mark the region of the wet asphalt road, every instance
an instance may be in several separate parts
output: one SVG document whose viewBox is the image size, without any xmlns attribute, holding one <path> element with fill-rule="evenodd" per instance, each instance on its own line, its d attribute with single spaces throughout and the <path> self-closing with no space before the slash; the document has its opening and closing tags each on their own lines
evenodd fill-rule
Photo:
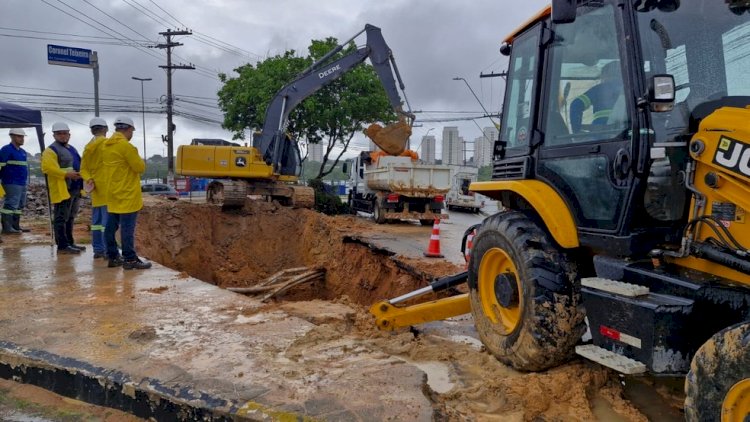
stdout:
<svg viewBox="0 0 750 422">
<path fill-rule="evenodd" d="M 379 246 L 408 257 L 423 258 L 423 254 L 428 246 L 432 230 L 432 226 L 421 226 L 418 221 L 402 221 L 379 225 L 375 224 L 369 214 L 359 213 L 359 217 L 372 223 L 372 232 L 363 236 L 369 241 Z M 478 214 L 456 211 L 448 211 L 449 219 L 442 221 L 440 225 L 440 251 L 444 255 L 443 259 L 458 265 L 464 265 L 465 261 L 460 251 L 462 238 L 466 229 L 475 224 L 480 223 L 488 216 L 497 212 L 497 207 L 488 205 Z"/>
</svg>

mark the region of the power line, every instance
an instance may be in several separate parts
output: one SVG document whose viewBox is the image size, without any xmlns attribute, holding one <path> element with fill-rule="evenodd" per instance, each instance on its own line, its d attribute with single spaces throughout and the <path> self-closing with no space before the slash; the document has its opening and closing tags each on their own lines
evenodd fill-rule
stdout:
<svg viewBox="0 0 750 422">
<path fill-rule="evenodd" d="M 144 38 L 149 38 L 127 25 L 125 24 L 121 22 L 121 21 L 102 10 L 87 0 L 82 0 L 86 3 L 108 17 L 126 28 Z"/>
<path fill-rule="evenodd" d="M 28 87 L 13 85 L 0 84 L 0 87 L 12 88 L 21 89 L 34 90 L 52 92 L 60 92 L 82 94 L 88 94 L 93 96 L 93 92 L 64 90 L 42 88 Z M 111 97 L 115 97 L 132 98 L 140 100 L 140 96 L 136 96 L 116 94 L 103 94 Z"/>
<path fill-rule="evenodd" d="M 77 16 L 50 3 L 46 0 L 41 0 L 42 2 L 55 9 L 93 28 L 98 31 L 106 34 L 112 37 L 112 33 L 106 31 L 93 25 L 93 24 Z M 144 50 L 143 47 L 140 47 L 136 44 L 130 46 L 137 49 L 137 50 L 147 54 L 150 56 L 161 60 L 161 57 L 152 53 L 148 50 Z M 68 5 L 61 0 L 56 0 L 71 9 L 88 18 L 94 20 L 89 16 Z M 97 24 L 104 27 L 109 29 L 109 30 L 119 34 L 119 32 L 115 31 L 103 24 L 97 22 Z M 125 39 L 129 39 L 128 37 L 124 37 Z"/>
<path fill-rule="evenodd" d="M 140 12 L 155 22 L 160 25 L 162 25 L 165 23 L 158 20 L 134 5 L 127 0 L 123 0 L 123 1 L 134 9 Z M 137 2 L 138 6 L 142 7 Z M 166 26 L 170 26 L 172 25 L 168 25 Z M 131 0 L 134 1 L 135 3 L 135 0 Z"/>
<path fill-rule="evenodd" d="M 256 54 L 232 45 L 203 33 L 197 31 L 193 31 L 197 39 L 203 38 L 205 44 L 211 45 L 230 53 L 244 56 L 246 55 L 241 53 L 244 52 L 248 55 L 253 55 L 257 57 L 262 57 Z M 174 20 L 178 25 L 187 28 L 188 26 L 183 23 L 167 11 L 152 0 L 148 0 L 159 9 Z M 220 45 L 224 43 L 224 46 Z"/>
<path fill-rule="evenodd" d="M 195 40 L 204 44 L 241 57 L 252 56 L 260 58 L 261 56 L 217 39 L 201 32 L 193 31 L 193 35 L 195 35 Z M 138 0 L 122 0 L 127 4 L 160 25 L 173 26 L 173 23 L 168 21 L 137 1 Z M 178 20 L 172 17 L 174 21 L 179 25 L 176 26 L 188 27 L 185 25 Z M 162 8 L 157 5 L 163 12 L 170 16 L 173 16 Z"/>
<path fill-rule="evenodd" d="M 105 39 L 122 41 L 123 39 L 109 36 L 108 37 L 88 35 L 66 33 L 50 32 L 25 29 L 6 27 L 0 27 L 0 30 L 16 31 L 21 32 L 26 32 L 40 34 L 56 35 L 78 37 L 100 39 Z M 136 41 L 146 43 L 151 43 L 151 41 L 147 39 L 142 40 L 134 40 Z"/>
<path fill-rule="evenodd" d="M 68 96 L 60 95 L 55 95 L 31 93 L 24 93 L 14 92 L 0 91 L 0 94 L 8 95 L 12 95 L 27 96 L 37 98 L 54 98 L 75 99 L 90 100 L 91 97 Z M 118 102 L 136 102 L 140 103 L 140 100 L 135 100 L 116 98 L 99 98 L 102 100 Z M 157 103 L 157 101 L 150 100 L 149 102 L 153 103 Z"/>
<path fill-rule="evenodd" d="M 178 20 L 171 14 L 164 9 L 152 0 L 148 0 L 163 12 L 170 17 L 181 26 L 186 28 L 188 26 L 182 23 Z"/>
<path fill-rule="evenodd" d="M 111 41 L 84 40 L 76 39 L 50 38 L 52 37 L 40 37 L 25 35 L 4 34 L 0 34 L 0 36 L 5 37 L 42 40 L 51 41 L 78 42 L 84 42 L 89 44 L 104 45 L 111 45 L 132 46 L 132 43 L 127 43 Z"/>
</svg>

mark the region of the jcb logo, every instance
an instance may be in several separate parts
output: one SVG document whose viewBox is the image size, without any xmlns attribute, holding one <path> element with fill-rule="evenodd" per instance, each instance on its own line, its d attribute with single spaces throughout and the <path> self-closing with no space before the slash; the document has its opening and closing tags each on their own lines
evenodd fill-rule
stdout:
<svg viewBox="0 0 750 422">
<path fill-rule="evenodd" d="M 723 136 L 720 140 L 714 160 L 714 163 L 750 178 L 750 145 Z"/>
</svg>

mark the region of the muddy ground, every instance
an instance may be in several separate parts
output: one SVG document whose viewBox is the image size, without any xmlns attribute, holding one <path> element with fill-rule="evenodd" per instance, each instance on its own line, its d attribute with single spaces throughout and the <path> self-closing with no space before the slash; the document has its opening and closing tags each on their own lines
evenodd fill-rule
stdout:
<svg viewBox="0 0 750 422">
<path fill-rule="evenodd" d="M 429 388 L 424 391 L 434 404 L 436 420 L 519 420 L 530 421 L 603 420 L 643 421 L 649 418 L 624 396 L 623 379 L 613 372 L 591 363 L 578 360 L 542 373 L 520 373 L 499 363 L 478 342 L 469 317 L 426 325 L 416 330 L 387 333 L 376 330 L 367 308 L 379 300 L 397 296 L 426 285 L 431 278 L 459 272 L 462 268 L 448 262 L 393 255 L 360 241 L 379 229 L 365 220 L 349 216 L 330 217 L 308 210 L 294 210 L 265 202 L 256 202 L 239 211 L 227 213 L 212 205 L 149 200 L 139 217 L 137 243 L 140 254 L 189 275 L 222 287 L 252 287 L 284 268 L 317 267 L 326 269 L 325 279 L 298 286 L 279 298 L 271 301 L 263 311 L 279 307 L 291 314 L 305 318 L 318 325 L 292 353 L 301 353 L 321 342 L 344 335 L 353 337 L 385 353 L 414 363 L 427 374 Z M 321 301 L 346 305 L 356 310 L 350 320 L 328 319 L 309 311 L 320 308 Z M 665 392 L 658 405 L 668 407 L 672 415 L 679 414 L 680 402 Z M 468 335 L 439 335 L 455 329 Z"/>
<path fill-rule="evenodd" d="M 463 268 L 444 260 L 432 260 L 396 255 L 369 242 L 381 234 L 383 227 L 353 216 L 330 217 L 308 210 L 294 210 L 271 203 L 257 202 L 240 211 L 227 213 L 216 206 L 147 198 L 138 222 L 137 245 L 139 254 L 189 275 L 222 287 L 252 287 L 283 269 L 300 267 L 325 268 L 325 278 L 297 286 L 260 309 L 246 310 L 246 317 L 278 309 L 311 322 L 316 327 L 286 350 L 286 356 L 304 356 L 306 350 L 324 347 L 333 339 L 347 338 L 354 344 L 412 363 L 425 373 L 426 381 L 422 392 L 433 404 L 435 420 L 561 421 L 578 420 L 634 421 L 681 419 L 679 386 L 670 389 L 647 380 L 634 382 L 593 363 L 578 360 L 542 373 L 521 373 L 503 365 L 486 352 L 477 338 L 469 315 L 397 332 L 379 332 L 366 308 L 379 300 L 394 297 L 426 285 L 432 278 L 459 272 Z M 48 239 L 48 225 L 42 218 L 28 223 L 35 231 L 22 237 L 33 244 Z M 87 229 L 90 216 L 83 214 L 77 219 L 76 240 L 84 244 L 90 241 Z M 306 374 L 306 359 L 296 359 L 300 374 Z M 329 315 L 325 310 L 332 307 L 338 311 Z M 338 312 L 342 306 L 353 311 Z M 386 229 L 398 232 L 398 226 Z"/>
</svg>

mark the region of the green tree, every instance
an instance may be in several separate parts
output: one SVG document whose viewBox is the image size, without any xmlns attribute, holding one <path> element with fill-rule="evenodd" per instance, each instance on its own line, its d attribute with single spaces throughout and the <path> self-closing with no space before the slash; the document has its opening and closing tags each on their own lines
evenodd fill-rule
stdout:
<svg viewBox="0 0 750 422">
<path fill-rule="evenodd" d="M 305 100 L 290 113 L 287 131 L 300 143 L 323 143 L 323 161 L 316 178 L 322 178 L 332 172 L 347 149 L 354 135 L 362 131 L 366 125 L 375 122 L 389 123 L 395 120 L 396 116 L 373 68 L 367 63 L 352 69 Z M 218 93 L 220 107 L 225 115 L 223 126 L 234 132 L 233 139 L 244 139 L 244 130 L 262 128 L 266 109 L 275 94 L 312 63 L 337 46 L 338 42 L 334 37 L 323 40 L 312 40 L 306 57 L 300 57 L 292 50 L 256 63 L 244 65 L 234 70 L 238 76 L 231 78 L 224 74 L 219 75 L 224 85 Z M 328 60 L 331 63 L 356 50 L 356 45 L 352 43 Z M 338 146 L 339 152 L 333 150 Z"/>
</svg>

